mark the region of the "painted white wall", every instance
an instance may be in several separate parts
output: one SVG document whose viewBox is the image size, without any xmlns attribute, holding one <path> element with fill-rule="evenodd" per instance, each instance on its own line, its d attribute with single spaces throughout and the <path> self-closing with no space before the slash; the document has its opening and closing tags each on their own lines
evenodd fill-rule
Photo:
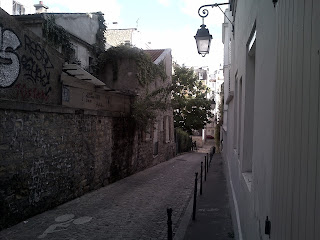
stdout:
<svg viewBox="0 0 320 240">
<path fill-rule="evenodd" d="M 264 234 L 265 220 L 270 214 L 272 171 L 272 158 L 274 99 L 276 63 L 276 56 L 275 11 L 271 1 L 253 0 L 237 2 L 234 33 L 232 33 L 229 22 L 225 19 L 224 30 L 224 52 L 225 102 L 233 91 L 234 97 L 224 108 L 228 116 L 224 120 L 224 156 L 230 169 L 230 176 L 234 189 L 236 201 L 239 207 L 239 216 L 243 239 L 253 240 L 269 238 Z M 255 62 L 255 72 L 250 76 L 252 69 L 249 64 L 247 45 L 255 25 L 257 33 L 255 59 L 251 60 Z M 229 52 L 231 45 L 231 60 Z"/>
<path fill-rule="evenodd" d="M 96 43 L 96 34 L 99 27 L 98 20 L 98 15 L 97 15 L 93 13 L 84 14 L 68 13 L 70 14 L 65 13 L 63 14 L 55 14 L 55 18 L 56 24 L 60 25 L 61 26 L 69 32 L 90 44 L 92 44 Z"/>
</svg>

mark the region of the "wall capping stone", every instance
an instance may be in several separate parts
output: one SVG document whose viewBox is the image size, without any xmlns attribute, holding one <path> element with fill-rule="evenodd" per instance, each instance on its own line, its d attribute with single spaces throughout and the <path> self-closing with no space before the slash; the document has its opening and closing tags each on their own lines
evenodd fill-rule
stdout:
<svg viewBox="0 0 320 240">
<path fill-rule="evenodd" d="M 1 99 L 0 102 L 0 109 L 7 110 L 15 110 L 31 112 L 45 112 L 50 113 L 71 114 L 80 114 L 97 116 L 116 117 L 125 117 L 126 115 L 122 112 L 114 112 L 97 110 L 81 109 L 68 107 L 57 105 L 42 104 L 23 102 L 19 101 L 5 100 Z"/>
</svg>

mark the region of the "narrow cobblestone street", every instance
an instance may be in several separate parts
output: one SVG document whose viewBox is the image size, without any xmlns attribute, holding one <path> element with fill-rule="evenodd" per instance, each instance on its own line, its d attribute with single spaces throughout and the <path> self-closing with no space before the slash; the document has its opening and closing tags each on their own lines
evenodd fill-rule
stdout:
<svg viewBox="0 0 320 240">
<path fill-rule="evenodd" d="M 170 206 L 173 210 L 173 232 L 175 233 L 184 214 L 190 200 L 192 196 L 194 184 L 194 173 L 200 170 L 200 163 L 203 159 L 204 153 L 190 153 L 178 156 L 170 160 L 126 178 L 117 182 L 62 205 L 54 209 L 38 215 L 1 232 L 0 233 L 0 238 L 8 240 L 47 239 L 67 239 L 72 240 L 95 239 L 167 239 L 167 222 L 166 209 Z"/>
</svg>

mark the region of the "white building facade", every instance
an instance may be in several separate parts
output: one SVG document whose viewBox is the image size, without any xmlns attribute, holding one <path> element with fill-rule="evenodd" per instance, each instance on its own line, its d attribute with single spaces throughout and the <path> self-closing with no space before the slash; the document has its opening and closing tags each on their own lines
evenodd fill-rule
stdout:
<svg viewBox="0 0 320 240">
<path fill-rule="evenodd" d="M 223 25 L 224 59 L 224 123 L 222 128 L 224 145 L 223 154 L 229 175 L 238 226 L 239 238 L 248 240 L 267 239 L 282 240 L 320 239 L 320 163 L 318 159 L 320 152 L 320 108 L 319 54 L 320 44 L 320 30 L 318 26 L 320 19 L 320 2 L 316 0 L 280 0 L 248 0 L 244 1 L 236 0 L 231 2 L 231 10 L 225 13 L 234 23 L 234 31 L 230 22 L 226 19 Z M 271 227 L 269 234 L 268 230 L 269 223 Z"/>
</svg>

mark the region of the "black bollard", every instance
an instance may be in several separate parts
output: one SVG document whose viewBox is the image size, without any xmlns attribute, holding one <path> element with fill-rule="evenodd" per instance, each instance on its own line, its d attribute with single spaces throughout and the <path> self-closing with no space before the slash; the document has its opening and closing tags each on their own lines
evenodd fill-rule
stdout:
<svg viewBox="0 0 320 240">
<path fill-rule="evenodd" d="M 205 161 L 204 174 L 204 179 L 206 182 L 206 171 L 207 165 L 206 167 L 207 162 L 206 159 L 206 155 L 205 157 Z"/>
<path fill-rule="evenodd" d="M 201 162 L 201 166 L 200 179 L 200 195 L 202 195 L 202 188 L 203 174 L 203 162 Z"/>
<path fill-rule="evenodd" d="M 210 167 L 209 158 L 209 154 L 207 152 L 207 159 L 209 168 Z"/>
<path fill-rule="evenodd" d="M 168 240 L 172 240 L 172 234 L 173 236 L 172 229 L 172 218 L 171 220 L 172 216 L 172 208 L 167 208 L 167 214 L 168 220 L 167 218 L 168 232 Z"/>
<path fill-rule="evenodd" d="M 192 220 L 195 220 L 196 212 L 196 206 L 197 190 L 197 182 L 198 172 L 196 172 L 195 175 L 195 179 L 194 194 L 193 209 L 193 213 Z"/>
<path fill-rule="evenodd" d="M 207 171 L 208 173 L 209 165 L 209 161 L 208 157 L 206 158 L 207 162 Z"/>
</svg>

